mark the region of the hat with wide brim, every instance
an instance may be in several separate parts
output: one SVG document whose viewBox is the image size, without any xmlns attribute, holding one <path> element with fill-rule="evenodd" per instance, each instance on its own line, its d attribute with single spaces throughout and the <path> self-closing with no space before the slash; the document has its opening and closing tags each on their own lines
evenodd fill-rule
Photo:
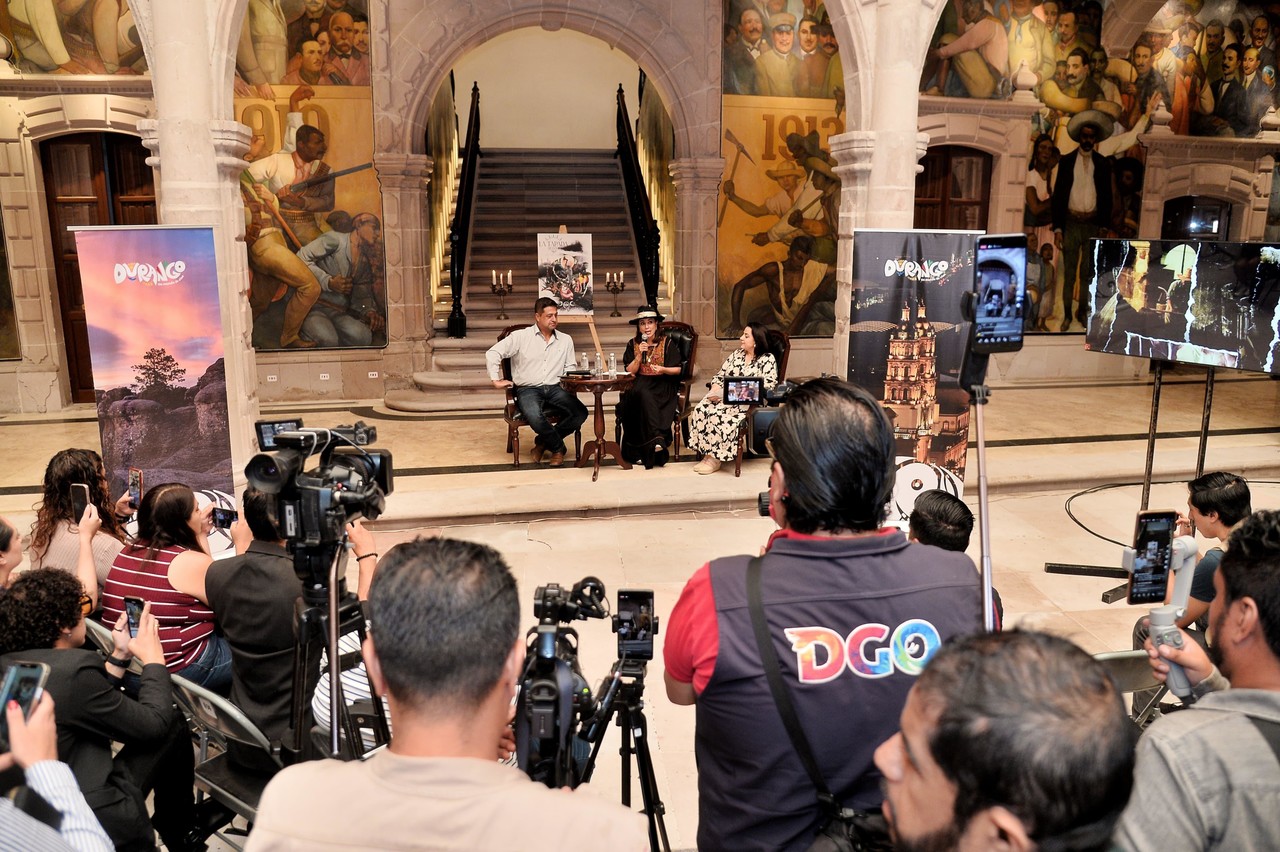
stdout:
<svg viewBox="0 0 1280 852">
<path fill-rule="evenodd" d="M 643 319 L 653 319 L 660 323 L 665 319 L 655 308 L 646 305 L 638 308 L 636 316 L 628 321 L 631 325 L 638 325 L 638 322 Z"/>
<path fill-rule="evenodd" d="M 801 178 L 805 176 L 805 170 L 792 161 L 787 161 L 777 169 L 770 169 L 766 170 L 766 175 L 771 179 L 778 180 L 784 177 L 794 177 Z"/>
<path fill-rule="evenodd" d="M 1074 141 L 1079 142 L 1079 133 L 1086 125 L 1093 125 L 1098 131 L 1098 142 L 1107 139 L 1114 131 L 1115 124 L 1113 119 L 1105 113 L 1095 109 L 1086 109 L 1073 116 L 1067 126 L 1068 135 Z"/>
</svg>

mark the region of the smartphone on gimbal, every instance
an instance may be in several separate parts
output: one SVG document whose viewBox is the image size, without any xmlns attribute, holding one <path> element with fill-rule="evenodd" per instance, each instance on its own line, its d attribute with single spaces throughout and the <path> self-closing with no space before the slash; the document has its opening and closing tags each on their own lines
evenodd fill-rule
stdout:
<svg viewBox="0 0 1280 852">
<path fill-rule="evenodd" d="M 1166 598 L 1168 583 L 1172 568 L 1173 546 L 1177 521 L 1177 513 L 1173 511 L 1145 511 L 1138 514 L 1135 531 L 1133 568 L 1129 579 L 1127 600 L 1129 604 L 1162 604 Z"/>
</svg>

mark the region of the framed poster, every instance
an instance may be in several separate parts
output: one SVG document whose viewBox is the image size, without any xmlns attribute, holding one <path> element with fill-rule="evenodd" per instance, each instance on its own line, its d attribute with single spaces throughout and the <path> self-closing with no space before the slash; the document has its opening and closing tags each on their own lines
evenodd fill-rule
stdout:
<svg viewBox="0 0 1280 852">
<path fill-rule="evenodd" d="M 556 301 L 561 315 L 591 316 L 594 310 L 594 299 L 592 275 L 592 235 L 585 234 L 549 233 L 537 235 L 539 298 L 550 298 Z"/>
</svg>

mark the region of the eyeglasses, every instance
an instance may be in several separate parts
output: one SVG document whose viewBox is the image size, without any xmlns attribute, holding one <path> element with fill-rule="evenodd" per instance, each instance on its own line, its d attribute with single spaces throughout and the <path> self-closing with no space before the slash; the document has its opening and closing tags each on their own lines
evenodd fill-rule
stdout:
<svg viewBox="0 0 1280 852">
<path fill-rule="evenodd" d="M 93 606 L 93 598 L 86 593 L 82 593 L 79 598 L 79 604 L 83 615 L 87 616 L 92 612 Z"/>
<path fill-rule="evenodd" d="M 780 461 L 776 453 L 772 437 L 765 438 L 765 447 L 768 454 L 772 461 L 776 462 Z"/>
</svg>

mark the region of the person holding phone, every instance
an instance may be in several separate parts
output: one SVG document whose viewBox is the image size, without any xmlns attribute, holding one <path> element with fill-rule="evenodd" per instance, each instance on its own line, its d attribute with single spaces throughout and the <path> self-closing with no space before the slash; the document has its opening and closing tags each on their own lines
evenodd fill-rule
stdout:
<svg viewBox="0 0 1280 852">
<path fill-rule="evenodd" d="M 724 462 L 733 460 L 736 456 L 738 431 L 746 412 L 741 406 L 725 404 L 723 387 L 725 376 L 757 376 L 763 378 L 766 391 L 778 382 L 778 360 L 770 350 L 767 328 L 761 323 L 752 321 L 742 330 L 739 347 L 725 361 L 711 383 L 710 390 L 694 409 L 689 418 L 689 447 L 704 456 L 692 469 L 699 474 L 710 474 L 716 472 Z"/>
<path fill-rule="evenodd" d="M 176 483 L 165 483 L 148 489 L 139 508 L 137 538 L 117 555 L 103 588 L 103 625 L 111 626 L 125 614 L 124 596 L 137 596 L 148 602 L 159 623 L 166 664 L 171 672 L 224 695 L 229 691 L 231 680 L 231 649 L 225 638 L 215 632 L 215 616 L 209 605 L 204 581 L 211 559 L 207 538 L 211 528 L 212 505 L 200 508 L 190 487 Z"/>
<path fill-rule="evenodd" d="M 89 504 L 94 510 L 99 523 L 90 536 L 91 558 L 96 579 L 91 594 L 103 584 L 113 562 L 124 546 L 127 536 L 121 518 L 130 516 L 127 493 L 114 503 L 110 501 L 105 469 L 100 455 L 94 450 L 71 448 L 58 451 L 46 466 L 36 520 L 31 531 L 30 552 L 32 568 L 51 567 L 72 571 L 78 566 L 81 543 L 80 526 L 84 514 L 75 512 L 73 500 L 73 484 L 87 487 Z M 77 572 L 88 589 L 87 577 Z"/>
<path fill-rule="evenodd" d="M 25 572 L 0 599 L 0 666 L 8 667 L 19 661 L 43 663 L 50 668 L 44 690 L 57 703 L 58 753 L 70 768 L 101 825 L 119 850 L 154 850 L 154 830 L 169 849 L 193 849 L 190 836 L 196 824 L 193 788 L 193 752 L 186 722 L 175 706 L 158 623 L 148 607 L 141 616 L 137 638 L 129 637 L 122 614 L 113 626 L 114 650 L 105 663 L 98 652 L 84 649 L 89 600 L 78 580 L 66 572 L 49 568 Z M 126 669 L 134 655 L 143 663 L 136 700 L 119 689 Z M 148 818 L 146 796 L 154 791 L 154 819 Z M 112 742 L 124 744 L 119 753 L 113 756 Z"/>
</svg>

